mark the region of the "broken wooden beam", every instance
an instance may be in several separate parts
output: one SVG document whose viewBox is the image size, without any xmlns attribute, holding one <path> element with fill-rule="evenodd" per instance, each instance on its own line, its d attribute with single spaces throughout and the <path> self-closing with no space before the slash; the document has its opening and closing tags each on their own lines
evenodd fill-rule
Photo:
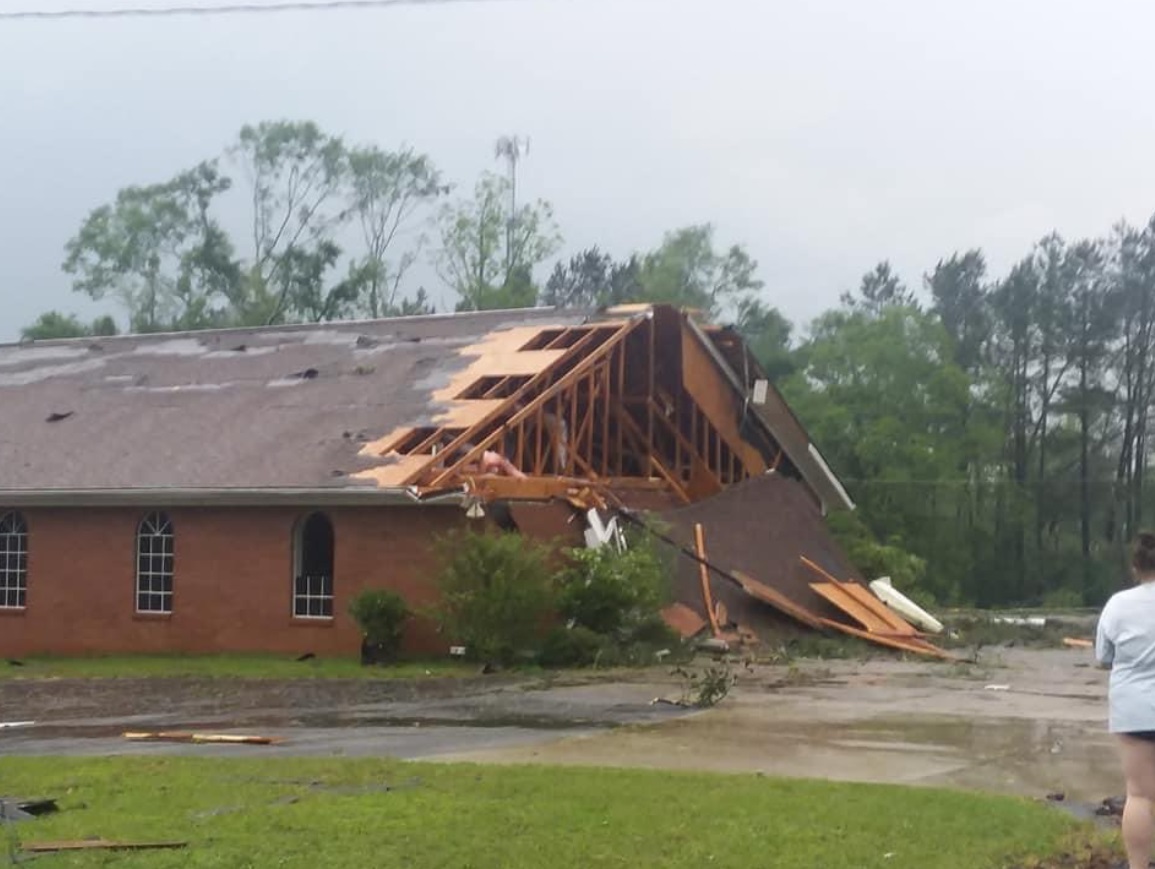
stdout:
<svg viewBox="0 0 1155 869">
<path fill-rule="evenodd" d="M 694 523 L 695 553 L 698 559 L 699 575 L 704 605 L 713 636 L 718 637 L 721 633 L 720 627 L 710 585 L 710 578 L 702 523 Z"/>
<path fill-rule="evenodd" d="M 270 745 L 283 742 L 282 738 L 256 735 L 212 734 L 177 731 L 163 731 L 161 732 L 126 732 L 122 734 L 125 739 L 140 741 L 160 741 L 198 743 L 248 744 Z"/>
<path fill-rule="evenodd" d="M 20 850 L 30 853 L 50 853 L 68 851 L 93 850 L 140 850 L 163 849 L 179 849 L 187 847 L 187 841 L 162 841 L 150 842 L 116 841 L 99 838 L 93 839 L 67 840 L 23 843 Z"/>
</svg>

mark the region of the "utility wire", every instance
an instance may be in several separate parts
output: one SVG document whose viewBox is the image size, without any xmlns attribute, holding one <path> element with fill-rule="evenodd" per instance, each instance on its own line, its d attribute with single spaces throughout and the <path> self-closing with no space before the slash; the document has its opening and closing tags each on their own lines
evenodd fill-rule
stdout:
<svg viewBox="0 0 1155 869">
<path fill-rule="evenodd" d="M 47 20 L 153 18 L 183 16 L 212 16 L 309 11 L 359 10 L 386 8 L 396 6 L 425 5 L 472 2 L 478 0 L 278 0 L 268 3 L 247 2 L 213 6 L 191 5 L 177 5 L 153 7 L 128 7 L 96 9 L 28 10 L 0 11 L 0 20 Z"/>
</svg>

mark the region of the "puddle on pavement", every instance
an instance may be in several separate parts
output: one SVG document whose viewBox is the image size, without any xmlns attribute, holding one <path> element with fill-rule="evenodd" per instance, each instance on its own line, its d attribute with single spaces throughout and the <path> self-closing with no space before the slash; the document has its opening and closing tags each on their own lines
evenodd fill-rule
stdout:
<svg viewBox="0 0 1155 869">
<path fill-rule="evenodd" d="M 480 761 L 562 763 L 708 770 L 838 780 L 953 787 L 1039 797 L 1062 791 L 1069 801 L 1093 804 L 1118 791 L 1120 784 L 1114 748 L 1107 736 L 1089 725 L 1013 719 L 945 717 L 870 718 L 836 722 L 828 721 L 781 720 L 772 709 L 718 709 L 710 713 L 654 726 L 631 727 L 582 740 L 566 740 L 525 750 L 515 748 L 475 753 L 468 758 Z"/>
</svg>

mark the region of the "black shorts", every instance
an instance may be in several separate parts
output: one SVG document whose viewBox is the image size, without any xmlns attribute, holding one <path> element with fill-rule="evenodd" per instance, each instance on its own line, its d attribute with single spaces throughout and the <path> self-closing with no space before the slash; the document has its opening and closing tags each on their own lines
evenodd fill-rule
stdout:
<svg viewBox="0 0 1155 869">
<path fill-rule="evenodd" d="M 1120 735 L 1122 735 L 1150 742 L 1155 742 L 1155 731 L 1151 730 L 1141 731 L 1125 732 Z"/>
</svg>

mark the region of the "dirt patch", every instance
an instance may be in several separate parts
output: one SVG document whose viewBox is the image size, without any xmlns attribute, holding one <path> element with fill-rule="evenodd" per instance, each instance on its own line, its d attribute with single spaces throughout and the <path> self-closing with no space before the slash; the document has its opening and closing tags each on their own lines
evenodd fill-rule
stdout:
<svg viewBox="0 0 1155 869">
<path fill-rule="evenodd" d="M 17 679 L 0 681 L 0 708 L 22 719 L 93 718 L 145 715 L 162 710 L 192 718 L 267 709 L 315 710 L 349 708 L 377 704 L 468 697 L 504 689 L 541 687 L 543 681 L 512 674 L 497 674 L 480 677 L 401 680 L 321 679 L 276 680 L 266 679 L 158 678 L 92 679 Z"/>
</svg>

